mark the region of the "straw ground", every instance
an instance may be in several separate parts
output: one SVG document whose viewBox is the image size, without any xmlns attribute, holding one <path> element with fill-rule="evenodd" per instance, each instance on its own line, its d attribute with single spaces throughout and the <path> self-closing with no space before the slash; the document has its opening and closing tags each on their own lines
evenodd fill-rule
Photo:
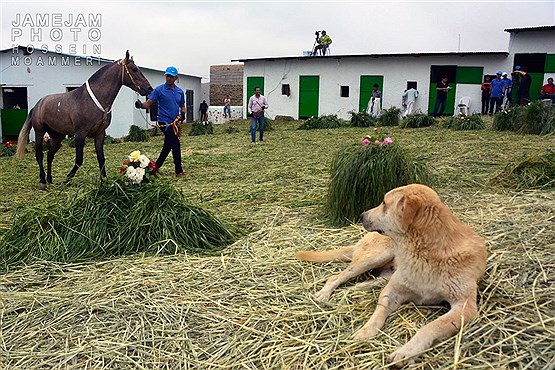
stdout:
<svg viewBox="0 0 555 370">
<path fill-rule="evenodd" d="M 343 145 L 358 141 L 368 133 L 368 128 L 298 131 L 299 122 L 277 123 L 261 145 L 250 145 L 247 122 L 234 124 L 241 132 L 225 134 L 225 126 L 215 127 L 215 135 L 184 138 L 183 149 L 186 178 L 173 180 L 191 201 L 218 215 L 223 220 L 243 227 L 248 234 L 215 258 L 191 255 L 159 256 L 136 256 L 77 264 L 36 263 L 0 274 L 0 369 L 377 369 L 386 367 L 387 356 L 423 326 L 446 311 L 444 307 L 405 306 L 389 318 L 381 334 L 369 341 L 352 341 L 348 337 L 368 320 L 384 282 L 365 276 L 338 289 L 327 304 L 314 301 L 310 295 L 320 289 L 328 276 L 345 268 L 344 264 L 314 265 L 294 260 L 294 252 L 308 248 L 329 249 L 355 242 L 364 234 L 358 224 L 336 229 L 329 226 L 324 211 L 331 157 Z M 555 192 L 551 190 L 513 190 L 488 186 L 488 180 L 506 164 L 555 145 L 555 138 L 486 130 L 453 132 L 435 126 L 421 129 L 391 129 L 395 140 L 414 155 L 428 161 L 437 179 L 436 190 L 455 214 L 486 238 L 489 254 L 487 272 L 479 287 L 479 317 L 468 324 L 460 333 L 427 351 L 414 369 L 553 369 L 555 352 L 555 214 Z M 35 163 L 31 153 L 22 161 L 1 157 L 0 185 L 0 228 L 7 229 L 16 210 L 34 202 L 49 202 L 49 192 L 36 192 Z M 159 135 L 144 143 L 123 143 L 106 146 L 108 172 L 114 173 L 130 151 L 137 150 L 155 158 L 162 145 Z M 56 159 L 55 182 L 60 183 L 72 164 L 73 150 L 65 145 Z M 88 144 L 85 163 L 74 182 L 97 173 L 92 146 Z M 171 160 L 161 170 L 170 179 L 173 170 Z M 66 191 L 80 191 L 77 184 Z"/>
</svg>

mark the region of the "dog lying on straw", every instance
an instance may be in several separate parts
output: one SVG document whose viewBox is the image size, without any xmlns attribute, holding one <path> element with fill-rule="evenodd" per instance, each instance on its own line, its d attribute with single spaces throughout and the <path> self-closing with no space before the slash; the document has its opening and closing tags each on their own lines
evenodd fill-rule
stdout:
<svg viewBox="0 0 555 370">
<path fill-rule="evenodd" d="M 315 296 L 319 301 L 327 301 L 334 289 L 351 278 L 370 270 L 379 270 L 382 276 L 391 276 L 380 295 L 377 307 L 367 323 L 353 335 L 353 339 L 368 339 L 378 334 L 388 316 L 402 305 L 411 302 L 420 305 L 433 305 L 446 302 L 450 305 L 450 311 L 418 330 L 414 337 L 390 356 L 388 360 L 400 368 L 414 361 L 414 357 L 425 351 L 435 343 L 456 333 L 477 314 L 477 283 L 484 273 L 486 267 L 487 253 L 484 239 L 454 216 L 439 198 L 436 192 L 424 185 L 414 184 L 394 189 L 387 193 L 382 204 L 361 214 L 363 227 L 370 232 L 354 246 L 330 251 L 302 251 L 297 253 L 298 259 L 315 262 L 350 261 L 350 265 L 342 272 L 329 278 L 324 286 Z"/>
</svg>

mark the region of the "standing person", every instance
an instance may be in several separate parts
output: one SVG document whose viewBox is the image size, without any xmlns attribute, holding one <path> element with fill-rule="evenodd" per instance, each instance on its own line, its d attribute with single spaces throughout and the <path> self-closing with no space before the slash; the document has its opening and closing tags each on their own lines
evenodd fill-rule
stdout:
<svg viewBox="0 0 555 370">
<path fill-rule="evenodd" d="M 436 117 L 443 115 L 446 105 L 447 93 L 451 88 L 448 83 L 448 76 L 444 75 L 440 81 L 436 85 L 437 96 L 434 108 L 432 115 Z"/>
<path fill-rule="evenodd" d="M 502 71 L 498 71 L 496 74 L 496 78 L 491 82 L 491 93 L 490 100 L 489 115 L 493 115 L 495 107 L 495 112 L 500 112 L 503 99 L 503 95 L 505 88 L 505 84 L 501 78 L 502 74 Z"/>
<path fill-rule="evenodd" d="M 491 93 L 491 79 L 489 75 L 486 75 L 484 81 L 481 86 L 482 96 L 482 111 L 481 109 L 482 115 L 484 115 L 488 114 L 490 101 Z"/>
<path fill-rule="evenodd" d="M 231 118 L 230 104 L 231 104 L 230 96 L 228 94 L 224 100 L 224 118 Z"/>
<path fill-rule="evenodd" d="M 203 101 L 200 105 L 199 110 L 201 113 L 201 118 L 200 118 L 203 123 L 208 121 L 208 114 L 207 116 L 208 105 L 204 99 Z"/>
<path fill-rule="evenodd" d="M 176 177 L 184 177 L 182 166 L 180 143 L 178 135 L 178 129 L 177 122 L 183 122 L 186 116 L 185 97 L 183 90 L 174 84 L 178 78 L 178 72 L 175 67 L 171 66 L 166 69 L 165 74 L 166 82 L 156 87 L 148 97 L 146 102 L 136 101 L 135 106 L 139 109 L 149 109 L 154 103 L 158 103 L 158 114 L 157 116 L 158 126 L 164 133 L 164 143 L 159 156 L 155 163 L 157 169 L 161 168 L 170 151 L 172 152 Z"/>
<path fill-rule="evenodd" d="M 508 107 L 508 106 L 512 105 L 512 98 L 511 93 L 513 85 L 512 83 L 512 79 L 509 78 L 507 72 L 503 72 L 502 79 L 504 86 L 504 95 L 506 99 L 502 104 L 504 108 Z"/>
<path fill-rule="evenodd" d="M 412 114 L 414 107 L 416 98 L 418 97 L 418 91 L 412 87 L 411 88 L 405 91 L 403 95 L 404 98 L 406 98 L 406 107 L 405 111 L 402 116 L 404 118 L 409 115 Z"/>
<path fill-rule="evenodd" d="M 520 82 L 517 93 L 520 106 L 521 105 L 526 105 L 530 102 L 529 93 L 530 88 L 532 81 L 531 76 L 526 72 L 528 71 L 527 67 L 522 66 L 520 69 L 515 71 L 521 75 Z"/>
<path fill-rule="evenodd" d="M 254 91 L 254 95 L 251 96 L 249 100 L 248 107 L 249 112 L 252 114 L 251 129 L 251 143 L 256 143 L 256 129 L 258 123 L 259 131 L 259 141 L 262 142 L 263 140 L 264 126 L 264 110 L 268 108 L 268 104 L 267 100 L 260 92 L 260 87 L 255 87 Z"/>
<path fill-rule="evenodd" d="M 367 113 L 372 116 L 374 117 L 378 117 L 381 112 L 380 108 L 381 104 L 381 100 L 382 94 L 380 90 L 379 92 L 379 87 L 378 83 L 373 85 L 373 90 L 367 106 Z"/>
</svg>

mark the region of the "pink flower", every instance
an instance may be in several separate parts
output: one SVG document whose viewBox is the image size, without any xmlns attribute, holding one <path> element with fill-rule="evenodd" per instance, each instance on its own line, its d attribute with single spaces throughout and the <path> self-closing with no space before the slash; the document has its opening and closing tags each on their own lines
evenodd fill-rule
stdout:
<svg viewBox="0 0 555 370">
<path fill-rule="evenodd" d="M 379 145 L 383 144 L 378 140 L 375 140 L 374 144 Z"/>
<path fill-rule="evenodd" d="M 370 141 L 366 138 L 362 140 L 362 145 L 364 146 L 368 146 L 370 143 Z"/>
<path fill-rule="evenodd" d="M 393 143 L 393 141 L 391 137 L 386 137 L 383 142 L 383 145 L 388 145 L 392 143 Z"/>
<path fill-rule="evenodd" d="M 374 132 L 375 131 L 379 130 L 377 128 L 373 128 Z"/>
</svg>

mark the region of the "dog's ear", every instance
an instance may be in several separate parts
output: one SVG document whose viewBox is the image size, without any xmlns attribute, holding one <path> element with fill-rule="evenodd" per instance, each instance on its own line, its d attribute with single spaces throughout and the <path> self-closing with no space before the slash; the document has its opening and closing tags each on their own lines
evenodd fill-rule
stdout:
<svg viewBox="0 0 555 370">
<path fill-rule="evenodd" d="M 414 223 L 422 206 L 422 199 L 418 195 L 414 194 L 404 194 L 400 200 L 399 199 L 398 208 L 401 214 L 402 231 L 406 231 L 410 225 Z"/>
</svg>

